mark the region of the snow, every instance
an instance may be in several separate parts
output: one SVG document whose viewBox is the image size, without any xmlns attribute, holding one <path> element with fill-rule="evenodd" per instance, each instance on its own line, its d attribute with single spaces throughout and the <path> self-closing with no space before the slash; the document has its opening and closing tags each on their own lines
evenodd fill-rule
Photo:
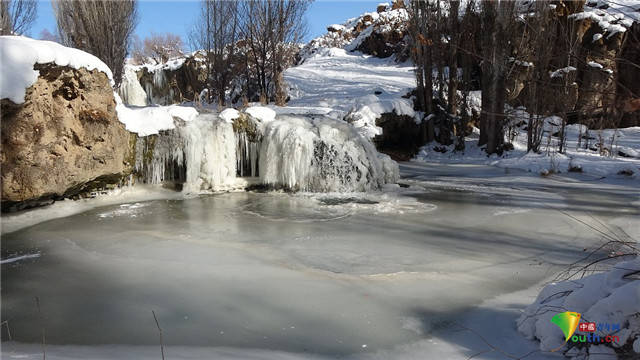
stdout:
<svg viewBox="0 0 640 360">
<path fill-rule="evenodd" d="M 627 277 L 640 272 L 640 257 L 631 260 L 613 265 L 611 270 L 603 273 L 599 273 L 580 278 L 550 284 L 541 291 L 534 303 L 528 306 L 518 321 L 518 330 L 530 339 L 540 339 L 540 350 L 547 351 L 564 346 L 564 339 L 561 332 L 550 320 L 561 309 L 581 313 L 583 321 L 610 324 L 620 324 L 620 329 L 615 331 L 607 329 L 598 330 L 594 334 L 603 338 L 608 335 L 617 335 L 620 342 L 597 346 L 589 346 L 589 352 L 604 354 L 613 353 L 612 347 L 617 348 L 634 341 L 640 334 L 640 323 L 637 319 L 637 315 L 640 311 L 640 282 L 637 278 Z M 600 358 L 591 355 L 590 360 Z"/>
<path fill-rule="evenodd" d="M 602 39 L 603 35 L 601 33 L 597 33 L 593 35 L 592 43 L 593 42 L 595 42 L 601 39 Z"/>
<path fill-rule="evenodd" d="M 236 119 L 240 117 L 240 114 L 238 110 L 231 108 L 227 108 L 220 112 L 219 117 L 223 119 L 225 121 L 231 123 Z"/>
<path fill-rule="evenodd" d="M 381 59 L 355 52 L 349 53 L 342 49 L 330 48 L 319 51 L 302 64 L 286 70 L 284 76 L 291 89 L 289 91 L 291 98 L 287 106 L 299 108 L 306 107 L 333 109 L 333 118 L 350 120 L 363 136 L 370 138 L 381 133 L 381 129 L 374 122 L 382 113 L 391 112 L 401 115 L 414 116 L 412 99 L 401 98 L 416 86 L 412 65 L 408 63 L 398 64 L 391 59 Z"/>
<path fill-rule="evenodd" d="M 527 136 L 525 128 L 515 128 L 516 135 L 512 142 L 514 150 L 505 152 L 500 156 L 495 154 L 489 157 L 483 149 L 478 147 L 479 130 L 475 128 L 473 133 L 465 139 L 465 152 L 454 152 L 454 145 L 444 146 L 437 144 L 428 144 L 422 147 L 415 160 L 432 162 L 453 163 L 485 164 L 507 169 L 519 169 L 548 176 L 553 173 L 568 173 L 569 169 L 578 170 L 583 174 L 592 177 L 617 177 L 632 181 L 640 181 L 640 127 L 634 127 L 618 129 L 587 130 L 586 126 L 577 124 L 567 125 L 565 132 L 566 140 L 565 153 L 561 154 L 557 152 L 559 138 L 551 136 L 560 130 L 561 118 L 551 116 L 544 119 L 544 132 L 540 153 L 527 153 Z M 520 108 L 506 111 L 518 121 L 528 122 L 528 113 Z M 602 142 L 604 155 L 601 155 L 600 142 Z M 472 99 L 479 95 L 474 93 Z M 628 172 L 631 175 L 620 175 Z"/>
<path fill-rule="evenodd" d="M 25 90 L 36 82 L 40 72 L 34 70 L 34 64 L 41 64 L 54 63 L 60 66 L 68 66 L 75 69 L 84 68 L 88 70 L 97 70 L 106 74 L 113 84 L 112 74 L 108 66 L 96 57 L 90 54 L 80 50 L 66 47 L 54 42 L 37 40 L 21 36 L 0 36 L 0 62 L 2 66 L 0 73 L 0 98 L 7 98 L 18 105 L 24 102 Z"/>
<path fill-rule="evenodd" d="M 248 114 L 254 118 L 257 119 L 262 123 L 266 123 L 270 122 L 274 120 L 276 116 L 276 112 L 272 109 L 268 107 L 260 106 L 251 106 L 243 111 Z"/>
<path fill-rule="evenodd" d="M 550 72 L 550 77 L 553 78 L 562 77 L 572 71 L 576 71 L 577 70 L 575 67 L 571 66 L 566 66 L 568 67 L 561 68 L 556 70 L 552 72 Z"/>
<path fill-rule="evenodd" d="M 598 63 L 593 61 L 589 61 L 588 63 L 587 61 L 587 65 L 591 67 L 599 69 L 603 69 L 603 67 L 602 65 Z"/>
<path fill-rule="evenodd" d="M 132 107 L 125 106 L 118 98 L 116 109 L 119 121 L 123 123 L 128 131 L 138 134 L 138 136 L 145 136 L 157 134 L 161 131 L 175 129 L 174 118 L 186 121 L 191 121 L 197 117 L 199 113 L 195 108 L 191 107 L 175 105 L 166 106 Z"/>
<path fill-rule="evenodd" d="M 640 21 L 640 1 L 636 0 L 617 1 L 603 0 L 589 0 L 586 3 L 582 12 L 571 15 L 568 17 L 577 21 L 589 18 L 597 23 L 604 30 L 604 34 L 608 38 L 617 33 L 624 32 L 631 27 L 634 22 Z"/>
</svg>

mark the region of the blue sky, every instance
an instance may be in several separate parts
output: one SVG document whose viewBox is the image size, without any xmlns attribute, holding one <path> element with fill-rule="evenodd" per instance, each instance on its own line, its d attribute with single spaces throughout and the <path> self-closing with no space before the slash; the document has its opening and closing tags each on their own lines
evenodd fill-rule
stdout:
<svg viewBox="0 0 640 360">
<path fill-rule="evenodd" d="M 200 2 L 187 0 L 177 1 L 149 1 L 143 0 L 138 3 L 140 16 L 138 25 L 136 29 L 136 34 L 143 38 L 152 32 L 160 33 L 169 32 L 182 36 L 184 43 L 188 43 L 187 35 L 199 11 Z M 306 41 L 316 37 L 326 32 L 326 26 L 335 23 L 341 23 L 350 18 L 355 17 L 365 12 L 373 12 L 380 1 L 374 1 L 358 0 L 344 1 L 316 0 L 310 8 L 307 14 L 307 18 L 309 25 L 309 31 Z M 38 5 L 38 17 L 30 32 L 31 37 L 38 38 L 44 28 L 53 33 L 55 32 L 55 21 L 50 0 L 41 0 Z"/>
</svg>

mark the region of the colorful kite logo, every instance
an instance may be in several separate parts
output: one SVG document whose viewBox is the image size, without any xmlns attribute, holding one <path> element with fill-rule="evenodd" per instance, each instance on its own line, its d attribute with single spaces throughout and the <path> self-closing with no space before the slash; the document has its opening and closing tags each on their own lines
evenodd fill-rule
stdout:
<svg viewBox="0 0 640 360">
<path fill-rule="evenodd" d="M 581 317 L 581 313 L 567 311 L 565 312 L 556 314 L 550 321 L 561 329 L 565 336 L 565 343 L 570 339 L 575 332 L 578 326 Z"/>
</svg>

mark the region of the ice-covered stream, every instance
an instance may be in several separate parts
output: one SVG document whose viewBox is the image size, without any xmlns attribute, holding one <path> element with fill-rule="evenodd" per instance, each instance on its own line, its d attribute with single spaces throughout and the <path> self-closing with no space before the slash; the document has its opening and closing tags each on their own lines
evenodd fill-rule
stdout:
<svg viewBox="0 0 640 360">
<path fill-rule="evenodd" d="M 46 329 L 47 358 L 159 358 L 158 335 L 151 311 L 155 311 L 162 326 L 167 358 L 273 359 L 319 357 L 465 359 L 487 347 L 476 335 L 458 332 L 457 322 L 472 328 L 506 351 L 521 355 L 538 346 L 514 335 L 518 308 L 535 296 L 535 285 L 600 241 L 599 237 L 583 225 L 552 209 L 563 209 L 584 220 L 592 216 L 633 233 L 638 214 L 636 189 L 629 185 L 546 179 L 519 172 L 506 174 L 501 169 L 455 165 L 443 166 L 403 164 L 403 188 L 388 186 L 381 192 L 341 194 L 327 193 L 236 192 L 177 199 L 145 201 L 100 207 L 2 235 L 2 258 L 39 254 L 2 265 L 2 320 L 8 320 L 14 342 L 3 342 L 2 357 L 41 358 L 41 330 Z M 42 319 L 38 315 L 34 299 L 39 297 Z M 494 352 L 480 358 L 504 358 Z M 3 341 L 9 336 L 3 326 Z"/>
</svg>

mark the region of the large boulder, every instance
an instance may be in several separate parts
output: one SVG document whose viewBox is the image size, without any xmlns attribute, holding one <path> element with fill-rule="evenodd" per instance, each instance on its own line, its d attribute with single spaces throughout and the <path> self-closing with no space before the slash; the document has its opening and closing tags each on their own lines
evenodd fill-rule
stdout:
<svg viewBox="0 0 640 360">
<path fill-rule="evenodd" d="M 105 73 L 95 70 L 78 69 L 52 64 L 36 64 L 35 68 L 40 74 L 36 82 L 25 91 L 25 103 L 16 104 L 7 99 L 1 99 L 1 137 L 2 147 L 0 160 L 2 168 L 1 201 L 3 211 L 29 207 L 60 198 L 76 196 L 96 189 L 119 183 L 131 172 L 133 164 L 133 146 L 136 138 L 127 131 L 116 115 L 116 105 L 110 81 Z"/>
</svg>

